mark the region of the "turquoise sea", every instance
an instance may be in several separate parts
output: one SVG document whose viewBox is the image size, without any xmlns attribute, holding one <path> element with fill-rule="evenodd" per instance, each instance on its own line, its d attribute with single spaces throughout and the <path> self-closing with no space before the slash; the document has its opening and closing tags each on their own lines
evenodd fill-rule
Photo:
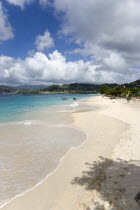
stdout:
<svg viewBox="0 0 140 210">
<path fill-rule="evenodd" d="M 26 119 L 27 121 L 28 117 L 28 113 L 33 111 L 36 110 L 43 108 L 47 109 L 49 107 L 53 105 L 59 105 L 70 104 L 73 102 L 73 98 L 75 98 L 78 100 L 86 98 L 91 96 L 92 95 L 88 95 L 76 94 L 77 95 L 71 94 L 73 95 L 67 94 L 69 95 L 0 95 L 0 123 L 15 121 Z M 68 100 L 63 100 L 61 99 L 65 98 Z"/>
<path fill-rule="evenodd" d="M 0 95 L 0 205 L 5 205 L 10 200 L 14 198 L 18 195 L 24 194 L 28 190 L 34 187 L 43 180 L 47 178 L 47 176 L 53 172 L 60 163 L 61 158 L 71 149 L 77 147 L 86 141 L 88 135 L 79 129 L 74 127 L 72 113 L 88 111 L 94 110 L 95 107 L 90 106 L 90 104 L 86 103 L 86 99 L 94 95 L 68 95 Z M 76 97 L 76 101 L 72 99 Z"/>
</svg>

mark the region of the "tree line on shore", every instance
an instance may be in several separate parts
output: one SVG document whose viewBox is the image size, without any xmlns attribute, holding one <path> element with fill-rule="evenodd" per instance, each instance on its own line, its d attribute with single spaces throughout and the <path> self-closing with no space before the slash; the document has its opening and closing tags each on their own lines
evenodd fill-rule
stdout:
<svg viewBox="0 0 140 210">
<path fill-rule="evenodd" d="M 140 88 L 136 87 L 128 87 L 120 85 L 117 86 L 113 88 L 111 88 L 107 86 L 102 86 L 101 89 L 100 93 L 105 95 L 107 96 L 114 97 L 112 96 L 117 97 L 136 97 L 140 98 Z"/>
<path fill-rule="evenodd" d="M 120 97 L 125 97 L 128 95 L 134 96 L 136 97 L 140 97 L 140 80 L 138 80 L 131 83 L 127 83 L 125 84 L 119 85 L 115 83 L 111 84 L 97 84 L 79 83 L 75 83 L 59 85 L 55 85 L 55 84 L 45 88 L 40 89 L 36 89 L 34 86 L 35 89 L 26 89 L 26 85 L 24 85 L 24 88 L 14 87 L 7 86 L 1 85 L 0 88 L 0 94 L 95 94 L 99 93 L 103 94 L 107 96 Z"/>
</svg>

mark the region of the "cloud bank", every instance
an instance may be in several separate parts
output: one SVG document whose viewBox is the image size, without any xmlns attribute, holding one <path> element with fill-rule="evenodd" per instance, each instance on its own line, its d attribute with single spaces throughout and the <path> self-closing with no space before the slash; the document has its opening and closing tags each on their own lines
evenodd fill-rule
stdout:
<svg viewBox="0 0 140 210">
<path fill-rule="evenodd" d="M 8 20 L 6 11 L 3 6 L 1 1 L 0 4 L 0 43 L 7 40 L 12 39 L 14 37 L 13 30 Z"/>
<path fill-rule="evenodd" d="M 24 60 L 11 58 L 13 57 L 0 56 L 0 82 L 3 83 L 15 84 L 24 83 L 37 83 L 39 84 L 44 83 L 86 82 L 93 83 L 97 82 L 100 83 L 107 82 L 111 83 L 113 82 L 122 83 L 132 81 L 140 78 L 140 41 L 139 37 L 140 31 L 140 2 L 136 0 L 119 0 L 115 1 L 109 0 L 54 0 L 53 4 L 55 11 L 59 16 L 59 22 L 61 19 L 61 29 L 59 32 L 62 38 L 69 39 L 72 45 L 76 43 L 78 47 L 68 53 L 79 54 L 83 56 L 88 56 L 89 60 L 87 63 L 83 60 L 68 62 L 64 56 L 59 52 L 57 50 L 47 56 L 42 52 L 47 49 L 54 47 L 54 41 L 50 33 L 46 30 L 43 35 L 37 35 L 35 43 L 36 49 L 41 52 L 36 52 L 33 56 L 29 56 Z M 0 2 L 0 43 L 13 37 L 12 27 L 8 21 L 6 12 Z M 23 8 L 27 4 L 31 3 L 34 0 L 6 0 L 10 3 Z M 39 0 L 40 4 L 45 4 L 49 2 L 48 0 Z"/>
<path fill-rule="evenodd" d="M 57 12 L 63 14 L 63 20 L 62 24 L 61 33 L 66 36 L 71 38 L 71 40 L 79 45 L 79 48 L 75 49 L 72 53 L 78 53 L 85 56 L 89 56 L 89 54 L 96 64 L 100 64 L 100 70 L 106 72 L 110 75 L 110 73 L 119 73 L 124 74 L 124 81 L 125 79 L 125 75 L 129 73 L 129 68 L 136 68 L 140 66 L 140 41 L 139 37 L 140 31 L 140 2 L 136 0 L 124 0 L 123 2 L 120 0 L 115 1 L 109 0 L 88 0 L 84 1 L 78 0 L 77 1 L 73 0 L 54 0 L 54 6 Z"/>
<path fill-rule="evenodd" d="M 124 75 L 120 72 L 110 72 L 110 74 L 104 70 L 102 71 L 98 65 L 95 65 L 93 61 L 83 62 L 85 61 L 81 60 L 74 62 L 67 62 L 65 57 L 58 51 L 55 51 L 47 56 L 44 53 L 40 52 L 35 53 L 32 57 L 28 57 L 24 60 L 19 59 L 15 59 L 11 57 L 4 56 L 0 56 L 0 83 L 3 84 L 15 85 L 16 84 L 48 84 L 55 83 L 62 84 L 60 83 L 81 82 L 97 83 L 106 82 L 118 82 L 123 81 Z M 130 81 L 130 74 L 135 79 L 138 73 L 137 69 L 135 73 L 131 70 L 128 71 L 130 72 L 124 76 L 126 76 L 126 80 Z"/>
</svg>

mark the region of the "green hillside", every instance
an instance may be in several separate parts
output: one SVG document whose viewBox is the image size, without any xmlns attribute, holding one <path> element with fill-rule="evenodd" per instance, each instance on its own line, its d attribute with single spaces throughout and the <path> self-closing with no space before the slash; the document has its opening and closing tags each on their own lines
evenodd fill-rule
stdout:
<svg viewBox="0 0 140 210">
<path fill-rule="evenodd" d="M 82 93 L 86 94 L 91 93 L 99 93 L 101 88 L 101 85 L 92 84 L 84 83 L 72 83 L 70 84 L 64 84 L 60 86 L 58 85 L 54 85 L 50 86 L 47 88 L 41 90 L 43 94 L 43 92 L 48 92 L 52 93 L 56 92 L 61 93 L 74 93 L 74 94 L 78 93 Z M 109 87 L 113 87 L 117 86 L 117 84 L 108 84 Z"/>
<path fill-rule="evenodd" d="M 5 94 L 12 93 L 16 93 L 17 91 L 17 89 L 13 87 L 2 85 L 0 85 L 0 94 L 4 94 L 5 92 Z"/>
<path fill-rule="evenodd" d="M 140 80 L 137 80 L 128 84 L 126 84 L 130 87 L 139 88 L 140 86 Z"/>
<path fill-rule="evenodd" d="M 129 91 L 133 93 L 131 94 L 139 95 L 140 89 L 140 80 L 135 81 L 130 83 L 126 83 L 121 85 L 115 84 L 117 83 L 109 84 L 98 84 L 78 83 L 74 83 L 59 85 L 52 85 L 46 88 L 36 90 L 36 88 L 35 86 L 33 91 L 31 88 L 30 90 L 31 86 L 22 86 L 23 89 L 22 90 L 20 86 L 14 87 L 2 85 L 0 87 L 0 94 L 58 94 L 68 94 L 66 93 L 75 94 L 89 94 L 100 93 L 110 95 L 116 95 L 118 96 L 124 94 L 125 96 L 128 92 Z M 41 87 L 43 86 L 39 86 L 37 87 Z"/>
</svg>

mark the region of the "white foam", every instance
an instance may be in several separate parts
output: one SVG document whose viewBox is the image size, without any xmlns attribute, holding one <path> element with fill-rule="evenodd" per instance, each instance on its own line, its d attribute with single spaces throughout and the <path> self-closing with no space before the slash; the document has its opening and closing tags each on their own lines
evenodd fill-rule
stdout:
<svg viewBox="0 0 140 210">
<path fill-rule="evenodd" d="M 37 121 L 30 120 L 27 120 L 23 121 L 16 121 L 3 123 L 0 123 L 0 126 L 11 125 L 19 124 L 28 125 L 35 124 L 36 122 Z"/>
<path fill-rule="evenodd" d="M 68 106 L 75 107 L 79 106 L 79 103 L 78 102 L 74 102 L 70 105 Z"/>
<path fill-rule="evenodd" d="M 34 124 L 36 122 L 29 120 L 24 121 L 18 122 L 19 124 L 28 125 Z"/>
<path fill-rule="evenodd" d="M 71 110 L 61 110 L 56 112 L 65 113 L 73 113 L 73 111 Z"/>
<path fill-rule="evenodd" d="M 65 127 L 67 125 L 60 124 L 58 125 L 52 125 L 55 127 Z"/>
</svg>

